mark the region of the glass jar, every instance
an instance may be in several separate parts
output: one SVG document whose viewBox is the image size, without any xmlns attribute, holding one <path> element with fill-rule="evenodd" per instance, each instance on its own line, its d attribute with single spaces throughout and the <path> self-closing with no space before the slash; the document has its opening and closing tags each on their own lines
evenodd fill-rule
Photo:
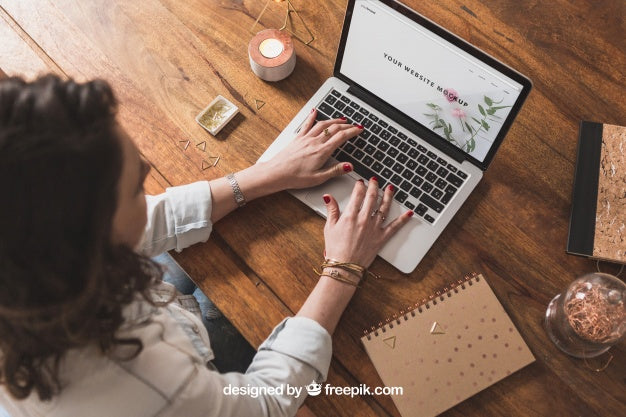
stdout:
<svg viewBox="0 0 626 417">
<path fill-rule="evenodd" d="M 564 352 L 575 357 L 584 358 L 590 358 L 600 355 L 605 352 L 613 345 L 619 342 L 626 332 L 626 284 L 616 277 L 603 273 L 591 273 L 578 278 L 562 293 L 553 298 L 547 309 L 545 319 L 545 328 L 551 340 Z"/>
</svg>

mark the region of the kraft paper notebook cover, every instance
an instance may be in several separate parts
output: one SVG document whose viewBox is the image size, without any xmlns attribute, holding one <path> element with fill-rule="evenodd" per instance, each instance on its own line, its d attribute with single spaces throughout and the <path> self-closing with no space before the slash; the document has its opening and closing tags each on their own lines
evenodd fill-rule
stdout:
<svg viewBox="0 0 626 417">
<path fill-rule="evenodd" d="M 582 121 L 580 125 L 576 165 L 567 249 L 567 253 L 590 257 L 596 259 L 626 264 L 626 127 Z"/>
<path fill-rule="evenodd" d="M 384 384 L 389 387 L 403 387 L 403 395 L 393 395 L 392 399 L 403 417 L 430 417 L 441 413 L 534 361 L 534 357 L 483 276 L 475 274 L 459 281 L 395 316 L 385 324 L 381 323 L 361 338 L 365 348 Z"/>
</svg>

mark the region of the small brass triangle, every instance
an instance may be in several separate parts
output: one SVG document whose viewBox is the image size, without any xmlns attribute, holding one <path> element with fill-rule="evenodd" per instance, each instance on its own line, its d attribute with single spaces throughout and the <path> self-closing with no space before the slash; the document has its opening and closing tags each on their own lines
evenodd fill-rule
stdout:
<svg viewBox="0 0 626 417">
<path fill-rule="evenodd" d="M 184 150 L 188 150 L 186 149 L 188 148 L 190 144 L 190 140 L 180 140 L 179 143 L 184 143 L 184 147 L 183 145 Z"/>
<path fill-rule="evenodd" d="M 383 340 L 384 343 L 393 349 L 395 348 L 396 336 L 394 336 L 384 339 Z"/>
<path fill-rule="evenodd" d="M 216 166 L 220 159 L 220 156 L 209 156 L 207 159 L 212 162 L 211 166 L 214 167 Z"/>
<path fill-rule="evenodd" d="M 437 334 L 445 334 L 445 332 L 443 328 L 439 323 L 435 321 L 432 326 L 430 330 L 430 333 L 434 335 Z"/>
<path fill-rule="evenodd" d="M 210 163 L 204 160 L 202 160 L 202 170 L 205 170 L 215 166 Z"/>
<path fill-rule="evenodd" d="M 203 151 L 207 150 L 206 149 L 206 141 L 203 141 L 196 145 L 196 147 L 202 150 Z"/>
<path fill-rule="evenodd" d="M 257 110 L 260 110 L 266 103 L 266 102 L 261 100 L 255 99 L 255 105 Z"/>
</svg>

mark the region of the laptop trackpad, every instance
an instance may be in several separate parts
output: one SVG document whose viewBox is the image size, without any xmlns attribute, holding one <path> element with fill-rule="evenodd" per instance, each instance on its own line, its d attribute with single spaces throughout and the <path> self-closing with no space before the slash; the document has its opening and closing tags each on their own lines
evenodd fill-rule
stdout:
<svg viewBox="0 0 626 417">
<path fill-rule="evenodd" d="M 323 200 L 323 194 L 330 194 L 338 201 L 341 212 L 343 212 L 350 199 L 355 183 L 355 179 L 349 175 L 333 178 L 333 179 L 319 186 L 310 189 L 305 198 L 308 204 L 316 210 L 320 214 L 325 218 L 327 210 Z M 388 222 L 394 219 L 403 213 L 408 210 L 400 205 L 395 203 L 391 205 L 388 215 L 387 213 Z M 379 199 L 382 198 L 382 191 L 379 191 Z"/>
<path fill-rule="evenodd" d="M 308 204 L 315 209 L 318 213 L 324 217 L 326 217 L 327 210 L 323 200 L 323 195 L 328 194 L 333 196 L 339 204 L 340 210 L 343 211 L 350 199 L 355 183 L 355 179 L 349 175 L 345 175 L 343 176 L 334 178 L 326 182 L 319 186 L 310 189 L 305 198 Z"/>
</svg>

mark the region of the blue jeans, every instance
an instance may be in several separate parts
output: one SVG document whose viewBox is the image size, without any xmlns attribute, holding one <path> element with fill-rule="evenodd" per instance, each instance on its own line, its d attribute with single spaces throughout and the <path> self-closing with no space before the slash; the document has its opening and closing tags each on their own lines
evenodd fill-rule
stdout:
<svg viewBox="0 0 626 417">
<path fill-rule="evenodd" d="M 212 362 L 221 373 L 232 372 L 245 372 L 256 353 L 255 349 L 251 346 L 205 294 L 200 290 L 185 272 L 167 252 L 152 258 L 167 268 L 162 280 L 175 286 L 182 294 L 187 295 L 193 294 L 199 303 L 203 322 L 209 334 L 212 349 L 216 357 Z"/>
</svg>

